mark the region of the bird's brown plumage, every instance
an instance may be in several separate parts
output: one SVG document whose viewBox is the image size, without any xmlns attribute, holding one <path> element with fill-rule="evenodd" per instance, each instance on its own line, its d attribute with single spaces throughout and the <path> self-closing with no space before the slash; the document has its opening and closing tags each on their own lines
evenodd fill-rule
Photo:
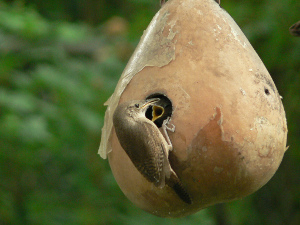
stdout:
<svg viewBox="0 0 300 225">
<path fill-rule="evenodd" d="M 166 184 L 173 188 L 182 200 L 190 204 L 191 203 L 191 199 L 183 187 L 178 177 L 171 167 L 168 158 L 170 146 L 154 122 L 146 118 L 145 114 L 147 109 L 155 103 L 155 100 L 151 100 L 136 101 L 132 101 L 121 104 L 117 107 L 113 117 L 113 122 L 118 139 L 122 147 L 125 151 L 138 171 L 150 182 L 156 186 L 162 188 Z"/>
</svg>

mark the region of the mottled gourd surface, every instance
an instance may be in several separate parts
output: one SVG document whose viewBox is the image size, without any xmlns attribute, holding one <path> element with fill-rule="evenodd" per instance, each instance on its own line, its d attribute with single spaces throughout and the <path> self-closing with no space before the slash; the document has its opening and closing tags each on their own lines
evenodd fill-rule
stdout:
<svg viewBox="0 0 300 225">
<path fill-rule="evenodd" d="M 256 191 L 269 181 L 279 167 L 286 149 L 287 129 L 285 113 L 280 96 L 270 75 L 259 57 L 239 27 L 223 8 L 214 0 L 168 0 L 154 17 L 144 34 L 122 75 L 114 93 L 107 103 L 108 107 L 106 114 L 100 150 L 102 158 L 107 156 L 116 181 L 126 196 L 136 205 L 149 213 L 163 217 L 180 217 L 192 214 L 208 206 L 244 197 Z M 169 156 L 169 162 L 192 200 L 192 204 L 187 204 L 167 185 L 161 188 L 148 181 L 136 168 L 120 144 L 112 123 L 112 117 L 117 105 L 132 100 L 143 100 L 154 93 L 166 96 L 172 103 L 172 113 L 170 123 L 176 127 L 174 132 L 167 131 L 173 148 Z"/>
</svg>

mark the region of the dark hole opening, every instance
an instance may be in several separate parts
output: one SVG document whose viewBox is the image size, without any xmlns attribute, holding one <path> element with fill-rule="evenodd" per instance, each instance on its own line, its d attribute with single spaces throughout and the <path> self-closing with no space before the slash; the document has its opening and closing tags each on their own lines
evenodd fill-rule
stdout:
<svg viewBox="0 0 300 225">
<path fill-rule="evenodd" d="M 153 107 L 151 105 L 146 111 L 146 115 L 145 113 L 146 118 L 149 118 L 147 119 L 152 120 L 153 117 L 152 114 Z"/>
<path fill-rule="evenodd" d="M 163 121 L 169 117 L 171 117 L 173 109 L 171 101 L 168 97 L 163 94 L 159 93 L 155 93 L 150 95 L 145 99 L 157 98 L 161 99 L 154 105 L 161 106 L 164 110 L 158 107 L 155 107 L 155 115 L 161 115 L 159 118 L 154 121 L 153 121 L 156 125 L 156 126 L 160 128 L 162 126 L 163 122 Z M 153 118 L 152 114 L 153 108 L 152 106 L 148 108 L 146 112 L 146 118 L 150 119 L 151 121 Z"/>
</svg>

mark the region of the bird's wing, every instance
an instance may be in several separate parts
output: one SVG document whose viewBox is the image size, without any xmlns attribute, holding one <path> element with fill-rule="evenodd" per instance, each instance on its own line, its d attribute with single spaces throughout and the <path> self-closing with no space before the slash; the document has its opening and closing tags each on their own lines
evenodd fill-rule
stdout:
<svg viewBox="0 0 300 225">
<path fill-rule="evenodd" d="M 166 152 L 168 146 L 164 138 L 161 133 L 157 127 L 153 122 L 149 121 L 143 122 L 139 124 L 140 129 L 141 128 L 139 133 L 134 134 L 135 130 L 132 134 L 132 139 L 130 140 L 135 146 L 136 152 L 130 152 L 129 156 L 131 160 L 136 167 L 142 174 L 147 180 L 155 184 L 155 186 L 163 187 L 165 184 L 166 168 L 166 164 L 168 161 Z"/>
</svg>

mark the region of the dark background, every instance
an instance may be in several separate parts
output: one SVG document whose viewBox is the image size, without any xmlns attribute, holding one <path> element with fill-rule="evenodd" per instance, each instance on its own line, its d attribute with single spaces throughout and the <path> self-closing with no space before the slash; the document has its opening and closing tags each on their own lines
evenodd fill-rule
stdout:
<svg viewBox="0 0 300 225">
<path fill-rule="evenodd" d="M 242 29 L 267 67 L 283 99 L 289 128 L 288 139 L 289 148 L 277 173 L 265 186 L 255 193 L 239 201 L 213 206 L 189 217 L 178 219 L 164 219 L 153 216 L 137 208 L 122 194 L 113 177 L 107 161 L 102 159 L 97 154 L 105 109 L 103 104 L 112 93 L 120 75 L 146 27 L 159 8 L 159 0 L 40 0 L 6 1 L 0 0 L 0 224 L 40 224 L 44 225 L 105 224 L 201 224 L 205 225 L 230 224 L 300 224 L 300 53 L 300 39 L 289 34 L 288 28 L 300 19 L 300 0 L 225 0 L 221 2 L 222 7 L 231 15 Z"/>
</svg>

